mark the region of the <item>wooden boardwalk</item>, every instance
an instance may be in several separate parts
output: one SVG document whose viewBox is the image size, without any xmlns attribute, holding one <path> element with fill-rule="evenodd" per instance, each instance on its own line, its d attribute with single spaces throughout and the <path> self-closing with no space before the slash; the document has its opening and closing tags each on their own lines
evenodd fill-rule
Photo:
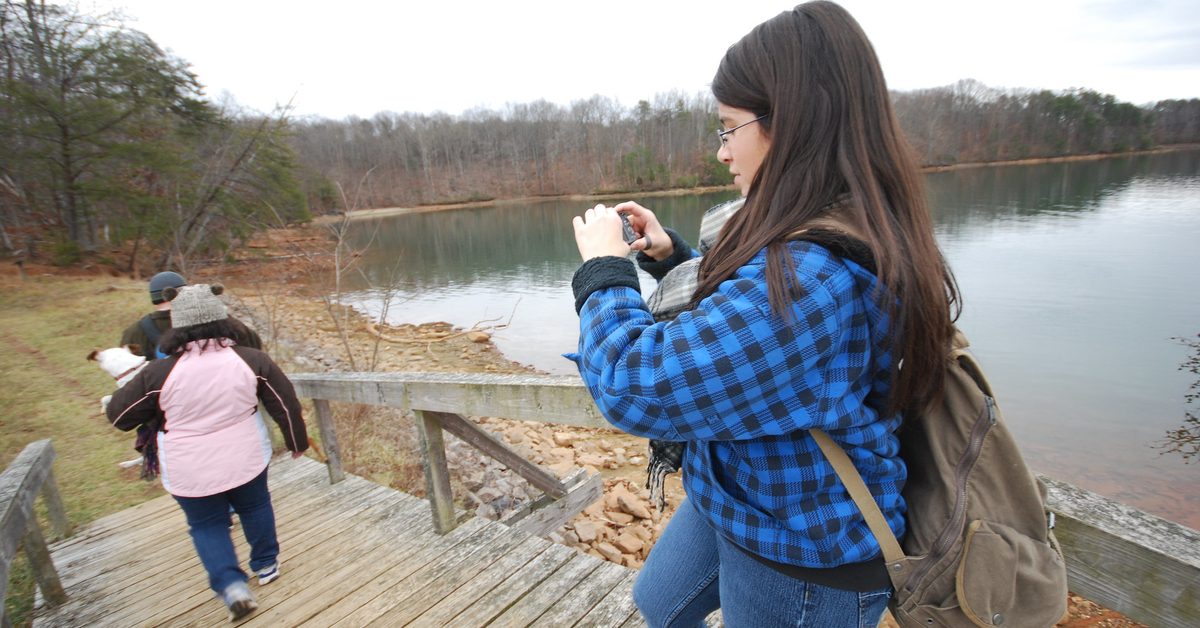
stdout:
<svg viewBox="0 0 1200 628">
<path fill-rule="evenodd" d="M 644 627 L 631 599 L 633 571 L 484 519 L 472 518 L 444 537 L 433 532 L 429 502 L 353 476 L 331 487 L 325 467 L 313 460 L 283 458 L 273 462 L 269 478 L 282 551 L 280 580 L 262 587 L 250 582 L 261 609 L 237 625 L 247 627 L 279 627 L 452 626 L 456 628 L 491 627 Z M 50 549 L 70 602 L 37 615 L 34 627 L 200 627 L 229 625 L 225 609 L 208 588 L 206 575 L 193 549 L 183 513 L 168 495 L 98 520 Z M 233 533 L 244 568 L 249 549 L 237 528 Z"/>
</svg>

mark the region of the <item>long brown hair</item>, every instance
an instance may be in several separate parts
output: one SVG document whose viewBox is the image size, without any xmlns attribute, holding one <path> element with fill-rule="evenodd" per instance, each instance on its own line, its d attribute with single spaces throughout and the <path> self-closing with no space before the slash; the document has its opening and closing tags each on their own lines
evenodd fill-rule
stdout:
<svg viewBox="0 0 1200 628">
<path fill-rule="evenodd" d="M 759 122 L 770 147 L 750 186 L 746 204 L 725 225 L 718 240 L 701 262 L 693 304 L 714 293 L 719 285 L 765 247 L 767 251 L 767 280 L 772 311 L 786 317 L 793 299 L 795 268 L 785 246 L 789 236 L 819 216 L 830 205 L 841 199 L 839 216 L 860 234 L 874 253 L 880 279 L 899 303 L 893 308 L 894 364 L 902 365 L 893 383 L 888 411 L 924 408 L 941 395 L 945 354 L 952 337 L 958 299 L 955 281 L 935 242 L 920 172 L 897 123 L 886 84 L 873 47 L 856 21 L 839 4 L 814 0 L 761 24 L 728 50 L 711 85 L 718 103 L 768 116 Z"/>
</svg>

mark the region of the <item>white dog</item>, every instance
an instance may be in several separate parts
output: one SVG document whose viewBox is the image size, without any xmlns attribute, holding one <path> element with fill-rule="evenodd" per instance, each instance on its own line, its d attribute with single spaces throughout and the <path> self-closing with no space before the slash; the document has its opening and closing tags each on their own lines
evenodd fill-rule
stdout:
<svg viewBox="0 0 1200 628">
<path fill-rule="evenodd" d="M 97 351 L 93 351 L 87 356 L 88 360 L 95 361 L 107 372 L 116 379 L 117 387 L 122 387 L 136 376 L 148 362 L 145 357 L 134 354 L 141 348 L 137 345 L 124 345 L 124 346 Z M 108 395 L 101 399 L 102 412 L 106 412 L 112 396 Z"/>
<path fill-rule="evenodd" d="M 122 387 L 136 376 L 146 365 L 148 361 L 145 357 L 135 354 L 141 348 L 137 345 L 125 345 L 120 347 L 112 348 L 101 351 L 93 351 L 87 356 L 88 360 L 95 361 L 116 380 L 118 388 Z M 108 405 L 112 398 L 111 394 L 101 398 L 101 411 L 106 414 Z M 120 463 L 121 467 L 133 467 L 141 462 L 141 458 Z"/>
</svg>

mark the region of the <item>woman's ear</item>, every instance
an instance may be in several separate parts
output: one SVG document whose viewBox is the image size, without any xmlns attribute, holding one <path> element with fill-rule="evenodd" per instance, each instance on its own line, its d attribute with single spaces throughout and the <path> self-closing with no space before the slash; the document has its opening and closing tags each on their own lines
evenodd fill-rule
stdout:
<svg viewBox="0 0 1200 628">
<path fill-rule="evenodd" d="M 179 289 L 175 287 L 167 286 L 162 291 L 162 295 L 165 301 L 171 301 L 179 295 Z"/>
</svg>

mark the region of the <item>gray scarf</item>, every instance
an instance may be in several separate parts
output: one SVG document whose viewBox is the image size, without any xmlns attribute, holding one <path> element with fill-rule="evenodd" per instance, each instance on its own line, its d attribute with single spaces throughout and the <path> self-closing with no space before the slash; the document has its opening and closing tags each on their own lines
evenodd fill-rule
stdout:
<svg viewBox="0 0 1200 628">
<path fill-rule="evenodd" d="M 673 320 L 680 314 L 688 309 L 698 283 L 698 272 L 701 258 L 697 257 L 680 264 L 665 275 L 649 298 L 647 303 L 656 322 Z M 651 502 L 657 504 L 660 510 L 666 507 L 663 486 L 666 476 L 680 470 L 686 443 L 651 439 L 650 444 L 650 458 L 647 483 Z M 744 197 L 709 208 L 702 218 L 697 250 L 703 255 L 712 247 L 725 223 L 745 204 Z"/>
</svg>

